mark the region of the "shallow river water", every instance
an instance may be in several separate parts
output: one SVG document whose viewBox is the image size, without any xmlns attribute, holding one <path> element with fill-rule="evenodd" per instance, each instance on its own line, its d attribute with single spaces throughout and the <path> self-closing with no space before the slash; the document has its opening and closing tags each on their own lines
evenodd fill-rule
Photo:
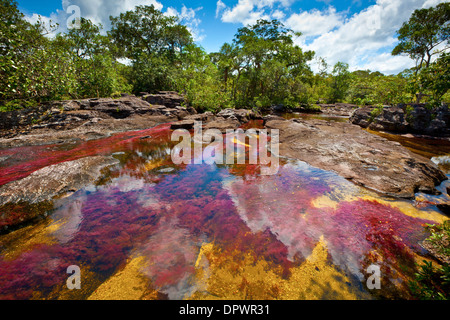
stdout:
<svg viewBox="0 0 450 320">
<path fill-rule="evenodd" d="M 25 147 L 0 151 L 0 181 L 0 185 L 22 178 L 45 166 L 97 155 L 111 155 L 121 162 L 102 171 L 102 177 L 94 184 L 52 202 L 46 217 L 15 231 L 0 235 L 0 299 L 321 299 L 354 299 L 409 298 L 408 283 L 416 270 L 415 263 L 429 257 L 419 243 L 428 236 L 424 228 L 426 223 L 441 223 L 447 219 L 435 206 L 417 206 L 417 202 L 386 198 L 359 187 L 331 172 L 318 169 L 300 161 L 280 159 L 280 169 L 276 175 L 262 176 L 258 165 L 174 165 L 169 154 L 172 147 L 170 125 L 162 125 L 148 130 L 118 134 L 108 138 L 64 145 Z M 81 289 L 69 290 L 66 283 L 68 266 L 79 266 L 81 274 Z M 372 275 L 371 266 L 380 268 L 380 289 L 368 287 Z M 448 201 L 448 196 L 441 195 L 439 201 Z"/>
</svg>

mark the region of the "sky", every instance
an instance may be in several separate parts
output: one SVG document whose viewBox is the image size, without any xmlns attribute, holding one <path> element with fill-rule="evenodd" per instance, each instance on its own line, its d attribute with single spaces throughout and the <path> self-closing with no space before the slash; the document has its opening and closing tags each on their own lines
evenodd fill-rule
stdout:
<svg viewBox="0 0 450 320">
<path fill-rule="evenodd" d="M 272 0 L 210 0 L 206 1 L 192 0 L 47 0 L 40 1 L 32 0 L 17 0 L 19 8 L 30 22 L 38 21 L 39 15 L 44 22 L 50 21 L 59 23 L 61 33 L 66 30 L 66 22 L 73 12 L 67 9 L 77 6 L 82 17 L 90 19 L 95 23 L 101 23 L 105 31 L 110 28 L 109 15 L 115 16 L 132 9 L 138 5 L 154 5 L 165 14 L 178 16 L 182 24 L 186 25 L 193 35 L 195 42 L 209 52 L 217 52 L 225 42 L 231 42 L 238 29 L 244 26 L 255 23 L 258 19 L 278 19 L 287 27 L 297 32 L 301 32 L 302 36 L 295 38 L 295 42 L 305 50 L 313 50 L 317 57 L 323 57 L 331 68 L 336 62 L 345 62 L 349 64 L 351 71 L 358 70 L 378 71 L 387 74 L 397 74 L 405 69 L 413 67 L 414 63 L 410 58 L 403 56 L 394 56 L 390 54 L 398 42 L 396 32 L 416 9 L 431 7 L 448 0 Z M 316 59 L 311 63 L 312 70 L 317 71 L 318 60 Z"/>
</svg>

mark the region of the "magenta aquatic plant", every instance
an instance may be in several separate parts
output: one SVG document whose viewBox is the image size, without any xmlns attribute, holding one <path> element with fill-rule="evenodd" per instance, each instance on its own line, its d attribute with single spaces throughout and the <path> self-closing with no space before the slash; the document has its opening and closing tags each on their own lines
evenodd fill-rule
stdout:
<svg viewBox="0 0 450 320">
<path fill-rule="evenodd" d="M 79 191 L 68 198 L 54 203 L 55 208 L 53 218 L 67 222 L 51 235 L 57 242 L 33 246 L 10 260 L 0 256 L 0 299 L 30 299 L 37 296 L 46 297 L 56 288 L 65 283 L 67 267 L 71 265 L 89 266 L 89 270 L 105 280 L 135 255 L 146 256 L 148 264 L 143 271 L 151 280 L 156 289 L 169 292 L 179 290 L 189 292 L 189 279 L 195 272 L 194 265 L 203 243 L 212 242 L 225 253 L 249 252 L 257 259 L 264 259 L 272 267 L 282 267 L 284 277 L 288 277 L 290 268 L 301 264 L 311 253 L 321 238 L 325 240 L 330 256 L 330 262 L 351 274 L 357 274 L 372 263 L 381 263 L 384 271 L 395 281 L 405 266 L 412 268 L 413 254 L 422 252 L 418 242 L 425 237 L 423 226 L 428 221 L 407 216 L 398 209 L 378 202 L 365 200 L 343 201 L 335 194 L 336 185 L 351 190 L 351 184 L 331 173 L 299 163 L 283 162 L 277 175 L 261 176 L 257 165 L 216 166 L 212 164 L 173 166 L 166 150 L 170 145 L 170 130 L 167 124 L 152 129 L 115 135 L 108 138 L 67 146 L 28 147 L 1 151 L 0 156 L 7 154 L 9 158 L 0 170 L 0 185 L 21 178 L 42 167 L 87 156 L 113 154 L 120 162 L 120 166 L 109 169 L 97 185 Z M 337 198 L 337 207 L 315 207 L 314 200 L 325 195 Z M 26 152 L 32 155 L 21 158 Z M 26 205 L 21 210 L 28 210 Z"/>
</svg>

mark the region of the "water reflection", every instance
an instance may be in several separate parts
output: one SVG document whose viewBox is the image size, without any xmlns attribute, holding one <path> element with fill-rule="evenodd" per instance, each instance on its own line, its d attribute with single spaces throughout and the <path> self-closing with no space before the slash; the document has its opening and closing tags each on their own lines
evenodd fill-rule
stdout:
<svg viewBox="0 0 450 320">
<path fill-rule="evenodd" d="M 124 134 L 75 146 L 71 149 L 52 149 L 50 159 L 48 149 L 36 147 L 33 158 L 20 159 L 21 152 L 8 152 L 13 159 L 3 169 L 10 181 L 44 165 L 99 154 L 111 154 L 120 161 L 120 165 L 108 168 L 97 183 L 54 203 L 54 210 L 45 224 L 28 228 L 33 238 L 21 238 L 21 230 L 0 237 L 0 299 L 21 299 L 94 298 L 135 297 L 181 299 L 229 298 L 250 299 L 370 299 L 374 297 L 409 297 L 406 287 L 407 281 L 414 271 L 416 259 L 425 253 L 418 243 L 426 237 L 423 224 L 442 220 L 442 215 L 429 208 L 418 210 L 410 203 L 389 201 L 356 186 L 333 173 L 314 168 L 302 162 L 283 160 L 278 175 L 261 176 L 256 165 L 174 165 L 170 159 L 170 131 L 167 125 L 149 130 Z M 366 268 L 372 264 L 380 265 L 385 278 L 383 289 L 372 293 L 365 286 Z M 82 292 L 69 292 L 65 286 L 67 265 L 81 266 L 84 284 Z M 135 288 L 125 285 L 127 278 L 130 283 L 138 283 Z"/>
</svg>

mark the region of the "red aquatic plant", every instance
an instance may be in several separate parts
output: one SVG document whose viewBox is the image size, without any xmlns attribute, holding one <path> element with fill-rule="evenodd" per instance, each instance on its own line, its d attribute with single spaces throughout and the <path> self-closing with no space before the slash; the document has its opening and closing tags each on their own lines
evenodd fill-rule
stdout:
<svg viewBox="0 0 450 320">
<path fill-rule="evenodd" d="M 384 270 L 394 276 L 394 272 L 402 272 L 397 263 L 407 264 L 412 261 L 412 252 L 421 252 L 418 242 L 423 238 L 423 224 L 430 221 L 405 216 L 399 209 L 374 201 L 360 200 L 339 202 L 336 208 L 316 208 L 313 200 L 324 195 L 333 195 L 332 182 L 346 188 L 346 183 L 330 173 L 298 163 L 282 163 L 279 172 L 272 176 L 259 176 L 257 166 L 171 165 L 166 150 L 170 143 L 170 131 L 167 124 L 152 129 L 122 134 L 99 140 L 76 144 L 72 148 L 54 147 L 40 147 L 9 150 L 6 166 L 0 168 L 0 185 L 24 176 L 44 166 L 93 155 L 115 153 L 121 165 L 110 170 L 97 187 L 79 191 L 56 207 L 55 217 L 70 218 L 70 215 L 77 215 L 68 227 L 55 231 L 54 236 L 60 243 L 37 246 L 11 260 L 0 258 L 0 299 L 30 299 L 36 291 L 45 296 L 56 286 L 61 285 L 67 277 L 65 270 L 69 265 L 88 265 L 91 271 L 105 279 L 116 271 L 133 255 L 147 256 L 147 265 L 144 271 L 151 279 L 154 285 L 162 290 L 175 290 L 181 282 L 186 287 L 195 270 L 195 262 L 203 242 L 212 242 L 225 253 L 249 252 L 257 259 L 264 259 L 273 267 L 282 266 L 284 276 L 288 276 L 290 267 L 299 264 L 309 256 L 321 237 L 325 239 L 332 261 L 351 273 L 358 273 L 370 263 L 382 261 Z M 32 151 L 34 156 L 20 160 L 20 153 Z M 170 167 L 176 171 L 166 173 L 160 172 L 160 167 Z M 80 201 L 71 210 L 67 207 L 75 201 Z"/>
</svg>

